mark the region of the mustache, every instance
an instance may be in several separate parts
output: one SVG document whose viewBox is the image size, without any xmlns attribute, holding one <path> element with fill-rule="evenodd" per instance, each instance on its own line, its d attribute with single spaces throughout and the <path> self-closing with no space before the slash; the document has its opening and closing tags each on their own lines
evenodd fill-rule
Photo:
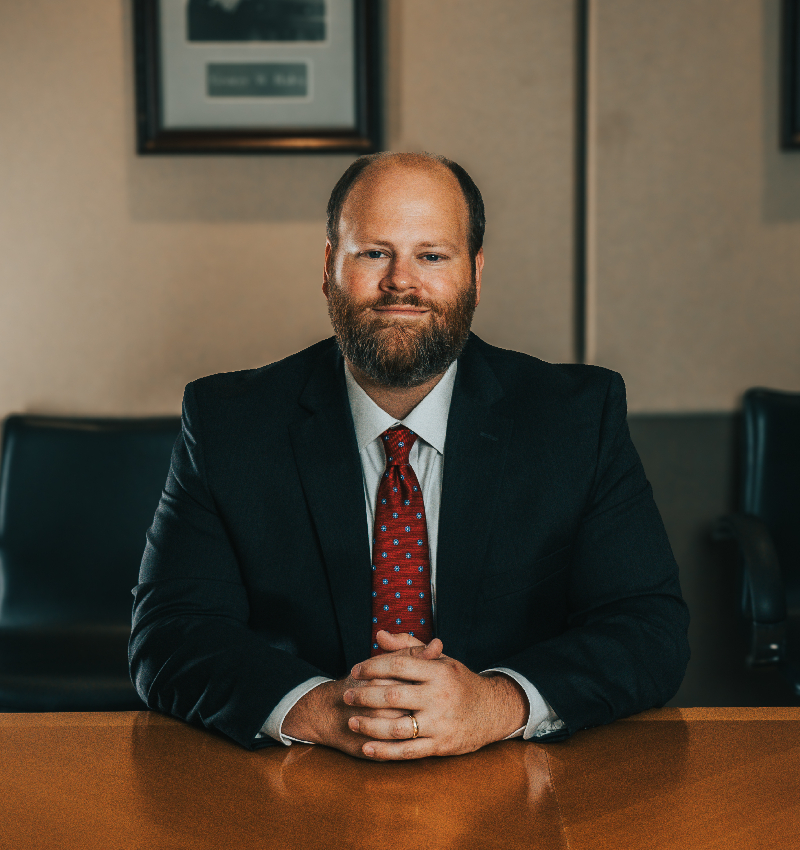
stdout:
<svg viewBox="0 0 800 850">
<path fill-rule="evenodd" d="M 366 310 L 377 308 L 394 307 L 411 307 L 419 309 L 426 309 L 438 315 L 442 310 L 440 305 L 422 298 L 416 295 L 410 294 L 406 296 L 394 296 L 388 293 L 386 293 L 362 309 Z"/>
</svg>

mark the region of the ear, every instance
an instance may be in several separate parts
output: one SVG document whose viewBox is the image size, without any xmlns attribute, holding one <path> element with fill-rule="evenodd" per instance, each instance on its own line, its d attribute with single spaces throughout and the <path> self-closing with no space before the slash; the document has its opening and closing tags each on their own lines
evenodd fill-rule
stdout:
<svg viewBox="0 0 800 850">
<path fill-rule="evenodd" d="M 475 258 L 475 277 L 476 299 L 475 306 L 477 307 L 480 302 L 481 288 L 482 272 L 484 265 L 484 255 L 483 248 L 481 248 Z"/>
<path fill-rule="evenodd" d="M 326 298 L 328 298 L 330 281 L 332 276 L 331 271 L 331 266 L 333 259 L 333 250 L 330 241 L 326 239 L 324 258 L 323 279 L 322 290 Z"/>
</svg>

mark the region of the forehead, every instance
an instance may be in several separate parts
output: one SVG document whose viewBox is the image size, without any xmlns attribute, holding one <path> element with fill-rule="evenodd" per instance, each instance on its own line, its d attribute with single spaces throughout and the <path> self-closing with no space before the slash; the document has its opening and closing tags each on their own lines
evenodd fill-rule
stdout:
<svg viewBox="0 0 800 850">
<path fill-rule="evenodd" d="M 449 169 L 438 163 L 404 163 L 390 162 L 373 164 L 353 185 L 343 205 L 339 228 L 340 235 L 348 234 L 361 238 L 377 233 L 377 238 L 382 238 L 381 230 L 392 231 L 395 235 L 420 236 L 439 234 L 453 240 L 466 240 L 468 227 L 468 210 L 458 181 Z"/>
</svg>

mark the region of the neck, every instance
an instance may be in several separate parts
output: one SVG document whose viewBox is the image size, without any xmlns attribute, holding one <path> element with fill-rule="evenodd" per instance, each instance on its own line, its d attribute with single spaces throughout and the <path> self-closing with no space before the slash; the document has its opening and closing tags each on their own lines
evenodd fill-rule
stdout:
<svg viewBox="0 0 800 850">
<path fill-rule="evenodd" d="M 347 366 L 358 384 L 373 401 L 383 410 L 395 419 L 402 420 L 424 399 L 443 377 L 444 372 L 417 386 L 405 388 L 388 387 L 375 382 L 349 360 L 346 359 Z"/>
</svg>

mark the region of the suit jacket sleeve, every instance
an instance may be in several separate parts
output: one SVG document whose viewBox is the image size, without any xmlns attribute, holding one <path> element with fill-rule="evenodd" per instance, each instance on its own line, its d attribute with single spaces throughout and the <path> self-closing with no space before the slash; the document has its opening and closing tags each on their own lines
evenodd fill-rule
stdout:
<svg viewBox="0 0 800 850">
<path fill-rule="evenodd" d="M 290 653 L 271 646 L 262 634 L 248 627 L 249 602 L 234 548 L 207 484 L 202 445 L 202 431 L 193 388 L 190 384 L 184 396 L 182 432 L 176 443 L 166 486 L 148 535 L 135 597 L 129 654 L 132 679 L 140 695 L 149 707 L 219 731 L 249 749 L 275 744 L 271 738 L 255 738 L 271 711 L 285 694 L 310 677 L 324 675 L 321 670 Z"/>
<path fill-rule="evenodd" d="M 624 383 L 617 373 L 610 374 L 599 430 L 596 467 L 574 539 L 568 573 L 568 614 L 564 631 L 497 663 L 527 676 L 565 724 L 565 729 L 553 737 L 565 737 L 577 729 L 602 724 L 649 708 L 663 705 L 679 688 L 689 657 L 687 635 L 688 611 L 680 592 L 677 567 L 649 484 L 627 429 Z"/>
</svg>

